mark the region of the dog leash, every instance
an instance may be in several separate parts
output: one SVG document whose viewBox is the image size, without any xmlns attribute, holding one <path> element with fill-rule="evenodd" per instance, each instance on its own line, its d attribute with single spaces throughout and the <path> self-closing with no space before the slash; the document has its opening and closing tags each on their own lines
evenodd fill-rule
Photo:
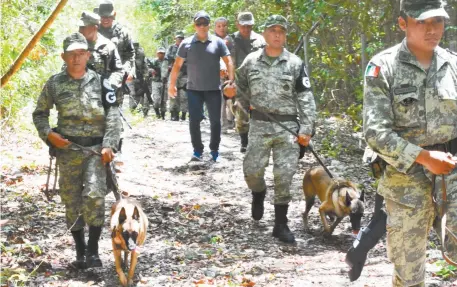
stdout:
<svg viewBox="0 0 457 287">
<path fill-rule="evenodd" d="M 285 130 L 293 135 L 298 138 L 298 133 L 292 130 L 273 117 L 267 113 L 263 111 L 256 108 L 255 109 L 255 110 L 261 113 L 271 120 L 272 121 L 276 123 L 280 126 Z M 334 177 L 322 161 L 316 152 L 314 151 L 313 146 L 311 143 L 310 141 L 307 147 L 311 152 L 319 163 L 324 169 L 331 179 L 334 179 Z"/>
<path fill-rule="evenodd" d="M 457 267 L 457 263 L 451 259 L 446 255 L 447 249 L 446 251 L 445 241 L 446 231 L 448 231 L 450 235 L 454 238 L 455 241 L 457 241 L 457 237 L 447 226 L 446 228 L 447 214 L 447 190 L 446 186 L 445 177 L 446 176 L 442 175 L 441 192 L 442 190 L 442 201 L 440 213 L 441 221 L 441 251 L 443 259 L 449 264 Z M 433 187 L 435 187 L 436 179 L 436 175 L 433 175 Z"/>
</svg>

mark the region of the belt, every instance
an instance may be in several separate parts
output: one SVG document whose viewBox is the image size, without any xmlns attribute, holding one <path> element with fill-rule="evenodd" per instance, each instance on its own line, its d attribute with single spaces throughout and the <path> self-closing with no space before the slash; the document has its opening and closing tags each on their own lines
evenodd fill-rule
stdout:
<svg viewBox="0 0 457 287">
<path fill-rule="evenodd" d="M 70 136 L 62 135 L 63 137 L 73 143 L 83 146 L 87 147 L 96 145 L 104 143 L 103 142 L 103 137 L 84 137 Z"/>
<path fill-rule="evenodd" d="M 452 154 L 456 154 L 457 152 L 457 138 L 455 138 L 447 142 L 433 145 L 428 146 L 424 146 L 421 148 L 428 150 L 433 150 L 445 152 L 448 152 Z"/>
<path fill-rule="evenodd" d="M 268 113 L 269 116 L 280 122 L 286 122 L 290 121 L 297 122 L 297 115 L 286 115 L 274 114 Z M 254 109 L 255 110 L 251 110 L 251 118 L 261 121 L 273 122 L 271 119 L 264 114 Z"/>
</svg>

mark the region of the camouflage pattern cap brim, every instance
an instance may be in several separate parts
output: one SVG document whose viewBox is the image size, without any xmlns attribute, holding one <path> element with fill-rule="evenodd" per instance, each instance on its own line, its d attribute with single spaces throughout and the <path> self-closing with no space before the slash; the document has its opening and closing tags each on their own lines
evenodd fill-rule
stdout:
<svg viewBox="0 0 457 287">
<path fill-rule="evenodd" d="M 400 5 L 400 10 L 405 12 L 408 16 L 417 20 L 423 20 L 434 17 L 443 17 L 449 20 L 449 15 L 444 9 L 444 2 L 441 0 L 401 0 Z"/>
<path fill-rule="evenodd" d="M 243 12 L 239 13 L 237 20 L 239 24 L 244 26 L 245 25 L 254 25 L 255 23 L 253 15 L 251 12 Z"/>
<path fill-rule="evenodd" d="M 78 25 L 80 27 L 84 27 L 88 26 L 99 25 L 100 23 L 100 16 L 92 12 L 83 12 L 80 19 L 79 18 Z"/>
<path fill-rule="evenodd" d="M 448 14 L 445 10 L 444 8 L 437 8 L 439 9 L 435 9 L 429 10 L 420 14 L 420 15 L 416 17 L 412 17 L 415 18 L 417 20 L 423 20 L 434 17 L 444 17 L 445 19 L 449 19 L 449 15 Z"/>
<path fill-rule="evenodd" d="M 64 52 L 67 52 L 82 49 L 87 51 L 88 47 L 87 41 L 84 36 L 80 33 L 73 33 L 64 39 L 63 44 L 63 48 Z"/>
<path fill-rule="evenodd" d="M 163 48 L 159 48 L 157 51 L 157 53 L 166 53 L 166 50 Z"/>
<path fill-rule="evenodd" d="M 288 27 L 288 23 L 286 18 L 280 15 L 272 15 L 267 18 L 267 19 L 264 26 L 265 29 L 276 25 L 280 26 L 287 30 Z"/>
</svg>

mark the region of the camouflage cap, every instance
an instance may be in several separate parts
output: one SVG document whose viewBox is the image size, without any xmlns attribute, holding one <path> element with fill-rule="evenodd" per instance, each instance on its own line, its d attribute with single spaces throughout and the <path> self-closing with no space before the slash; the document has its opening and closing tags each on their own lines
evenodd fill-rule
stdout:
<svg viewBox="0 0 457 287">
<path fill-rule="evenodd" d="M 282 27 L 287 30 L 288 23 L 286 18 L 280 15 L 272 15 L 267 18 L 267 19 L 264 26 L 265 29 L 273 26 L 278 25 Z"/>
<path fill-rule="evenodd" d="M 405 12 L 406 15 L 417 20 L 422 20 L 434 17 L 443 17 L 449 20 L 449 15 L 444 9 L 444 2 L 441 0 L 401 0 L 400 5 L 400 10 Z"/>
<path fill-rule="evenodd" d="M 110 17 L 114 16 L 114 8 L 113 1 L 109 0 L 102 0 L 99 5 L 98 14 L 102 17 Z"/>
<path fill-rule="evenodd" d="M 240 25 L 254 25 L 254 23 L 255 23 L 253 14 L 250 12 L 240 12 L 238 15 L 237 20 Z"/>
<path fill-rule="evenodd" d="M 184 33 L 183 31 L 177 31 L 175 34 L 175 38 L 185 38 Z"/>
<path fill-rule="evenodd" d="M 63 48 L 64 52 L 66 52 L 81 49 L 87 50 L 88 49 L 88 45 L 87 41 L 84 36 L 80 33 L 77 32 L 70 35 L 64 39 L 63 44 Z"/>
<path fill-rule="evenodd" d="M 156 53 L 166 53 L 166 49 L 164 47 L 160 47 L 158 48 Z"/>
<path fill-rule="evenodd" d="M 139 48 L 140 44 L 139 46 L 139 42 L 135 41 L 133 43 L 134 48 Z"/>
<path fill-rule="evenodd" d="M 83 13 L 82 11 L 81 17 L 78 23 L 78 26 L 81 27 L 91 26 L 100 24 L 100 16 L 94 13 L 85 11 Z"/>
</svg>

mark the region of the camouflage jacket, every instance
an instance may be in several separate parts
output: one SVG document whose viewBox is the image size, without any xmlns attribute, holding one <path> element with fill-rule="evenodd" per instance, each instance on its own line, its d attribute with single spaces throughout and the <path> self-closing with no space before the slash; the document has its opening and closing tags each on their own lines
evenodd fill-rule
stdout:
<svg viewBox="0 0 457 287">
<path fill-rule="evenodd" d="M 118 107 L 109 107 L 106 111 L 102 104 L 102 94 L 101 79 L 100 75 L 91 70 L 87 70 L 83 78 L 78 80 L 73 79 L 64 71 L 52 76 L 46 83 L 37 101 L 37 105 L 33 115 L 33 121 L 40 137 L 45 142 L 48 134 L 51 130 L 49 120 L 50 111 L 55 104 L 58 114 L 57 131 L 63 135 L 81 137 L 103 137 L 103 141 L 102 146 L 116 149 L 118 145 L 122 125 Z"/>
<path fill-rule="evenodd" d="M 133 76 L 135 73 L 135 48 L 134 50 L 132 39 L 127 29 L 120 24 L 116 22 L 109 28 L 99 27 L 99 32 L 105 37 L 112 41 L 117 47 L 123 65 L 124 73 L 131 73 Z"/>
<path fill-rule="evenodd" d="M 265 47 L 266 43 L 262 35 L 252 31 L 249 40 L 243 39 L 239 33 L 240 32 L 235 32 L 231 37 L 233 42 L 231 43 L 232 47 L 230 51 L 233 61 L 235 68 L 240 67 L 247 55 L 264 47 Z"/>
<path fill-rule="evenodd" d="M 368 145 L 384 159 L 389 165 L 384 173 L 379 190 L 386 197 L 410 206 L 417 206 L 423 198 L 423 194 L 408 194 L 407 184 L 417 185 L 424 176 L 424 171 L 421 165 L 414 162 L 423 147 L 446 142 L 457 137 L 457 56 L 453 55 L 438 46 L 435 50 L 433 60 L 428 72 L 424 70 L 413 54 L 408 50 L 405 39 L 402 43 L 384 51 L 377 55 L 369 62 L 365 75 L 363 120 L 364 124 L 364 135 Z M 405 178 L 396 182 L 402 182 L 402 186 L 394 186 L 392 178 Z"/>
<path fill-rule="evenodd" d="M 135 75 L 137 80 L 143 81 L 147 76 L 148 73 L 146 59 L 144 51 L 145 50 L 141 47 L 137 48 L 139 49 L 135 49 L 135 70 L 136 74 Z"/>
<path fill-rule="evenodd" d="M 156 82 L 160 82 L 161 80 L 161 71 L 162 65 L 165 60 L 160 60 L 157 58 L 155 58 L 152 60 L 147 59 L 147 66 L 151 73 L 153 70 L 152 81 Z"/>
<path fill-rule="evenodd" d="M 165 56 L 165 60 L 162 63 L 161 69 L 161 73 L 162 79 L 167 78 L 168 78 L 176 58 L 179 46 L 178 46 L 174 44 L 170 46 L 169 47 Z M 186 60 L 185 60 L 178 75 L 178 81 L 184 77 L 187 77 L 187 65 Z"/>
<path fill-rule="evenodd" d="M 311 90 L 310 81 L 306 73 L 305 67 L 300 58 L 284 49 L 283 53 L 271 63 L 265 54 L 264 48 L 248 55 L 241 66 L 236 70 L 237 100 L 246 111 L 250 106 L 254 109 L 258 109 L 272 114 L 287 115 L 298 115 L 298 123 L 300 124 L 299 133 L 302 134 L 311 135 L 314 127 L 314 123 L 316 115 L 316 108 L 313 95 Z M 273 133 L 283 129 L 276 124 L 271 131 Z M 263 125 L 270 126 L 270 122 L 256 123 L 253 120 L 253 125 Z M 266 131 L 267 133 L 269 128 L 265 126 Z"/>
<path fill-rule="evenodd" d="M 119 88 L 121 85 L 123 74 L 123 69 L 119 54 L 115 45 L 109 40 L 100 34 L 98 34 L 96 42 L 88 42 L 89 48 L 91 52 L 91 56 L 87 64 L 88 68 L 93 70 L 100 74 L 101 74 L 108 78 L 111 84 L 117 88 Z"/>
</svg>

